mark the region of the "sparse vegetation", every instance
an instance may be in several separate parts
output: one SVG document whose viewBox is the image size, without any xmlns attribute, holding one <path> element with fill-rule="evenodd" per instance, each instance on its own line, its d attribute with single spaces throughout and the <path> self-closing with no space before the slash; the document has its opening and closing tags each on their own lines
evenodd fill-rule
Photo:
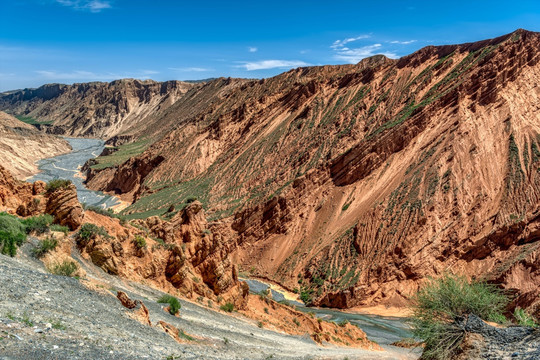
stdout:
<svg viewBox="0 0 540 360">
<path fill-rule="evenodd" d="M 520 326 L 533 327 L 533 328 L 538 326 L 538 324 L 532 316 L 528 314 L 525 310 L 520 308 L 516 308 L 513 315 L 517 322 Z"/>
<path fill-rule="evenodd" d="M 5 213 L 0 213 L 0 247 L 1 253 L 7 255 L 11 256 L 15 256 L 17 251 L 17 247 L 22 245 L 26 239 L 26 231 L 25 227 L 18 218 L 12 215 Z"/>
<path fill-rule="evenodd" d="M 132 242 L 138 249 L 141 249 L 146 248 L 147 243 L 146 242 L 145 238 L 139 235 L 136 235 Z"/>
<path fill-rule="evenodd" d="M 228 302 L 225 304 L 220 306 L 220 308 L 222 311 L 229 312 L 233 312 L 234 310 L 234 304 L 229 302 Z"/>
<path fill-rule="evenodd" d="M 66 326 L 62 324 L 60 320 L 52 320 L 51 322 L 50 320 L 53 329 L 60 330 L 66 330 Z"/>
<path fill-rule="evenodd" d="M 89 223 L 86 223 L 82 225 L 77 234 L 77 238 L 81 240 L 86 241 L 90 240 L 92 237 L 97 236 L 101 236 L 107 238 L 111 237 L 110 236 L 107 232 L 104 227 L 98 227 L 97 225 Z"/>
<path fill-rule="evenodd" d="M 300 323 L 298 319 L 296 318 L 295 318 L 292 320 L 293 322 L 296 326 L 300 326 Z"/>
<path fill-rule="evenodd" d="M 41 241 L 40 241 L 39 245 L 34 249 L 33 250 L 33 255 L 38 258 L 41 258 L 49 252 L 53 250 L 57 247 L 58 243 L 57 239 L 53 238 L 47 238 Z"/>
<path fill-rule="evenodd" d="M 56 224 L 52 224 L 49 228 L 51 232 L 52 231 L 61 232 L 67 235 L 67 234 L 69 231 L 69 227 L 61 225 Z"/>
<path fill-rule="evenodd" d="M 179 337 L 189 341 L 195 341 L 195 339 L 191 336 L 185 333 L 184 330 L 180 329 L 179 328 L 178 335 Z"/>
<path fill-rule="evenodd" d="M 429 360 L 441 360 L 451 358 L 458 350 L 464 335 L 464 330 L 456 324 L 457 319 L 462 319 L 471 313 L 485 320 L 494 321 L 501 321 L 504 317 L 502 313 L 508 301 L 507 297 L 495 286 L 480 282 L 470 283 L 463 277 L 451 275 L 445 275 L 438 279 L 431 279 L 416 295 L 414 299 L 412 324 L 414 335 L 424 341 L 425 346 L 422 358 Z"/>
<path fill-rule="evenodd" d="M 259 328 L 263 328 L 264 326 L 263 322 L 262 321 L 258 321 L 257 327 L 258 325 Z"/>
<path fill-rule="evenodd" d="M 52 274 L 71 277 L 78 269 L 78 264 L 73 261 L 67 260 L 66 260 L 61 263 L 58 263 L 50 266 L 48 269 Z"/>
<path fill-rule="evenodd" d="M 57 190 L 60 189 L 65 189 L 69 187 L 72 183 L 70 180 L 58 179 L 54 179 L 56 180 L 51 180 L 46 186 L 46 192 L 48 193 L 52 193 Z"/>
<path fill-rule="evenodd" d="M 38 234 L 42 234 L 48 231 L 50 226 L 53 221 L 53 217 L 47 213 L 42 215 L 30 217 L 22 220 L 21 221 L 25 228 L 27 234 L 33 233 Z"/>
<path fill-rule="evenodd" d="M 181 309 L 181 305 L 179 301 L 176 297 L 169 295 L 163 295 L 163 296 L 159 298 L 157 302 L 160 303 L 169 304 L 169 313 L 172 315 L 176 315 L 179 311 Z"/>
</svg>

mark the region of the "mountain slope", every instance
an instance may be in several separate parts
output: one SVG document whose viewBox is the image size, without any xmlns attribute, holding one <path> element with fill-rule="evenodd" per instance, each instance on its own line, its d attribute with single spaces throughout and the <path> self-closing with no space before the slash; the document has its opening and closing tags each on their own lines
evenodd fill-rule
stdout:
<svg viewBox="0 0 540 360">
<path fill-rule="evenodd" d="M 22 115 L 32 119 L 48 132 L 71 136 L 86 136 L 108 138 L 121 133 L 147 118 L 156 114 L 170 106 L 188 90 L 196 85 L 179 81 L 157 82 L 150 80 L 143 81 L 131 79 L 122 79 L 109 83 L 97 82 L 68 85 L 56 84 L 48 84 L 36 89 L 27 89 L 6 93 L 0 95 L 0 109 L 16 115 Z"/>
<path fill-rule="evenodd" d="M 137 201 L 125 211 L 139 217 L 166 213 L 171 205 L 182 207 L 189 197 L 197 197 L 209 211 L 211 220 L 221 219 L 231 227 L 237 244 L 237 255 L 242 266 L 302 292 L 305 299 L 316 304 L 341 307 L 378 303 L 401 304 L 426 276 L 454 271 L 491 279 L 519 292 L 523 301 L 534 299 L 540 283 L 538 264 L 540 172 L 539 58 L 540 34 L 520 30 L 500 38 L 454 46 L 428 47 L 396 61 L 378 55 L 353 65 L 300 68 L 269 79 L 246 82 L 232 91 L 220 102 L 200 111 L 137 157 L 102 174 L 92 173 L 91 187 L 121 193 L 129 193 Z"/>
<path fill-rule="evenodd" d="M 27 124 L 5 113 L 0 111 L 0 158 L 3 160 L 2 165 L 10 171 L 16 178 L 24 178 L 29 176 L 38 172 L 36 161 L 69 152 L 72 149 L 66 141 L 58 137 L 41 133 L 35 129 L 32 125 Z"/>
</svg>

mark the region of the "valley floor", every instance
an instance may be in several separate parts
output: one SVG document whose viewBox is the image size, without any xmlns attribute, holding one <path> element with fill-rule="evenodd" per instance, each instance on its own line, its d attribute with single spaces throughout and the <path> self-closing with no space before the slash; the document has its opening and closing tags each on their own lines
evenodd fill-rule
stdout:
<svg viewBox="0 0 540 360">
<path fill-rule="evenodd" d="M 49 274 L 40 262 L 27 255 L 32 244 L 26 244 L 16 259 L 0 255 L 0 359 L 216 359 L 418 359 L 418 353 L 410 350 L 388 346 L 381 352 L 331 346 L 322 347 L 315 344 L 309 337 L 293 336 L 259 328 L 255 323 L 236 315 L 230 316 L 181 299 L 182 306 L 179 318 L 169 315 L 156 300 L 162 293 L 140 284 L 127 283 L 118 278 L 104 273 L 73 254 L 87 272 L 87 278 L 105 284 L 96 291 L 86 288 L 81 280 Z M 128 312 L 115 297 L 117 290 L 125 291 L 133 299 L 141 299 L 148 308 L 152 325 L 161 320 L 169 323 L 197 339 L 192 343 L 180 344 L 158 328 L 144 325 L 128 316 Z"/>
</svg>

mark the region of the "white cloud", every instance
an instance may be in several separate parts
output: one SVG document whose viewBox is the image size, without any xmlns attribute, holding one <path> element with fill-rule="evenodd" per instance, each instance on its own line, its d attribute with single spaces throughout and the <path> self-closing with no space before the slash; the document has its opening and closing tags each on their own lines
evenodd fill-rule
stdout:
<svg viewBox="0 0 540 360">
<path fill-rule="evenodd" d="M 171 67 L 170 70 L 182 72 L 204 72 L 213 71 L 213 69 L 197 67 L 193 67 L 177 68 Z"/>
<path fill-rule="evenodd" d="M 72 81 L 109 81 L 124 78 L 129 78 L 148 79 L 152 75 L 160 73 L 152 70 L 143 70 L 133 73 L 98 73 L 82 70 L 76 70 L 68 72 L 61 72 L 53 70 L 39 70 L 35 71 L 42 79 L 50 81 L 59 81 L 63 80 Z"/>
<path fill-rule="evenodd" d="M 364 39 L 370 38 L 372 36 L 370 35 L 360 35 L 360 36 L 349 38 L 341 40 L 336 40 L 331 46 L 331 48 L 336 49 L 338 49 L 342 47 L 348 43 L 353 42 Z"/>
<path fill-rule="evenodd" d="M 345 46 L 345 45 L 359 40 L 371 38 L 371 35 L 362 35 L 357 37 L 340 40 L 337 40 L 330 46 L 335 52 L 334 58 L 340 60 L 353 64 L 358 62 L 364 58 L 380 54 L 384 55 L 390 58 L 396 58 L 397 56 L 395 53 L 382 50 L 382 44 L 378 43 L 357 47 Z"/>
<path fill-rule="evenodd" d="M 417 40 L 400 41 L 396 41 L 398 40 L 394 41 L 390 41 L 390 43 L 395 44 L 399 44 L 404 45 L 411 44 L 417 41 Z"/>
<path fill-rule="evenodd" d="M 96 13 L 101 12 L 102 10 L 111 8 L 111 1 L 107 0 L 56 0 L 56 2 L 62 5 L 70 7 L 77 10 L 87 10 L 91 12 Z"/>
<path fill-rule="evenodd" d="M 260 60 L 262 61 L 250 62 L 246 62 L 239 66 L 244 68 L 249 71 L 270 69 L 277 68 L 291 68 L 311 65 L 303 61 L 295 60 Z"/>
<path fill-rule="evenodd" d="M 248 47 L 248 51 L 252 53 L 257 52 L 258 50 L 258 48 L 256 47 Z"/>
</svg>

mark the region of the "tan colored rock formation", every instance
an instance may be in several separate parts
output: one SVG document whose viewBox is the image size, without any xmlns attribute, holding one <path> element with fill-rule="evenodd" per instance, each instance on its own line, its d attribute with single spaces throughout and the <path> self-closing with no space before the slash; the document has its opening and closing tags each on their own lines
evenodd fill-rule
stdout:
<svg viewBox="0 0 540 360">
<path fill-rule="evenodd" d="M 139 281 L 150 281 L 160 288 L 173 294 L 178 293 L 193 299 L 202 296 L 217 302 L 231 302 L 240 309 L 245 307 L 249 290 L 246 284 L 238 280 L 236 268 L 231 260 L 230 253 L 232 249 L 231 245 L 224 242 L 224 238 L 219 232 L 219 228 L 208 227 L 200 202 L 194 202 L 176 215 L 170 222 L 163 221 L 156 217 L 138 221 L 138 228 L 147 229 L 148 234 L 136 228 L 122 226 L 117 219 L 112 219 L 89 211 L 85 213 L 85 221 L 104 227 L 110 237 L 96 235 L 88 239 L 77 239 L 77 244 L 83 256 L 108 273 Z M 135 236 L 144 237 L 146 245 L 141 247 L 134 242 Z M 163 239 L 158 242 L 156 238 Z"/>
<path fill-rule="evenodd" d="M 19 120 L 12 116 L 0 111 L 0 159 L 2 159 L 2 165 L 14 175 L 17 179 L 22 179 L 37 173 L 38 171 L 36 163 L 39 160 L 55 156 L 68 152 L 72 149 L 67 142 L 59 137 L 41 133 L 34 127 Z"/>
<path fill-rule="evenodd" d="M 46 212 L 54 216 L 55 223 L 67 226 L 72 230 L 76 229 L 82 224 L 83 218 L 83 209 L 77 198 L 77 190 L 75 185 L 71 184 L 66 188 L 61 188 L 47 194 L 47 201 Z"/>
</svg>

